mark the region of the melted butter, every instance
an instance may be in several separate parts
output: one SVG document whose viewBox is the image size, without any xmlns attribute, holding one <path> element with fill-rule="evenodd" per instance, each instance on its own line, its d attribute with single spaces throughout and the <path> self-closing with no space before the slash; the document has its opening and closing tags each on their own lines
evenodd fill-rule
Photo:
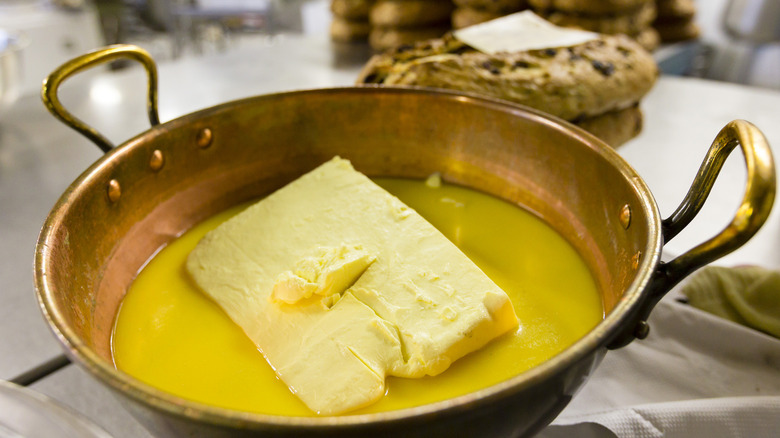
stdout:
<svg viewBox="0 0 780 438">
<path fill-rule="evenodd" d="M 350 413 L 356 414 L 405 408 L 450 398 L 480 389 L 514 376 L 548 359 L 576 341 L 603 318 L 603 308 L 594 280 L 581 258 L 565 240 L 541 220 L 521 209 L 485 194 L 454 186 L 428 187 L 421 181 L 381 178 L 378 183 L 417 211 L 464 251 L 480 268 L 510 296 L 520 323 L 517 330 L 494 341 L 484 348 L 457 361 L 441 375 L 419 379 L 388 378 L 386 396 L 373 405 Z M 282 383 L 248 338 L 219 308 L 196 288 L 184 269 L 186 257 L 203 235 L 246 207 L 238 206 L 206 220 L 163 249 L 148 263 L 131 286 L 118 313 L 112 343 L 114 359 L 118 368 L 151 385 L 188 399 L 233 409 L 279 415 L 314 415 Z"/>
</svg>

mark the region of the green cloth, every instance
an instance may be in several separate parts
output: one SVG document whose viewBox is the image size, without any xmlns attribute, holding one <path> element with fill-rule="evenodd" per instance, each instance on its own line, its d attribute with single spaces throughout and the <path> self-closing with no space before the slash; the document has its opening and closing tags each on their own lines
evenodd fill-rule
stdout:
<svg viewBox="0 0 780 438">
<path fill-rule="evenodd" d="M 681 293 L 685 295 L 692 306 L 719 316 L 780 338 L 780 272 L 756 266 L 722 267 L 710 266 L 702 269 L 695 274 L 682 286 Z"/>
</svg>

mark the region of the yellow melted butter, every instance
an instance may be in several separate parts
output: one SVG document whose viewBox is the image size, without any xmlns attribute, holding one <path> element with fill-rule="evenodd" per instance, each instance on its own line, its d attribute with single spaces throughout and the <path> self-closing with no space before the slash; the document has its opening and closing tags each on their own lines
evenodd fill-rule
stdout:
<svg viewBox="0 0 780 438">
<path fill-rule="evenodd" d="M 516 331 L 498 338 L 482 349 L 457 361 L 440 376 L 418 379 L 388 378 L 386 396 L 375 404 L 350 413 L 355 414 L 393 410 L 443 400 L 484 388 L 523 372 L 553 356 L 583 336 L 603 318 L 603 306 L 594 280 L 584 262 L 567 241 L 537 217 L 520 208 L 480 192 L 451 185 L 432 188 L 419 181 L 396 179 L 376 179 L 377 183 L 421 214 L 460 248 L 496 283 L 510 296 L 520 323 Z M 153 386 L 185 398 L 226 408 L 277 415 L 308 416 L 314 415 L 279 379 L 248 337 L 216 305 L 197 289 L 185 270 L 185 258 L 206 233 L 243 209 L 244 204 L 218 214 L 198 225 L 160 251 L 141 271 L 124 298 L 116 320 L 112 341 L 112 352 L 117 368 Z"/>
</svg>

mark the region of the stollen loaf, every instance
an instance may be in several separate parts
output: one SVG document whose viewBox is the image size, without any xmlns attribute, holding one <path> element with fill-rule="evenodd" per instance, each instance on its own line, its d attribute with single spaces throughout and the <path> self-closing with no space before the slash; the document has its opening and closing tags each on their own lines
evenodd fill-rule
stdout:
<svg viewBox="0 0 780 438">
<path fill-rule="evenodd" d="M 569 121 L 577 121 L 636 106 L 639 101 L 653 86 L 659 74 L 657 65 L 652 56 L 635 41 L 623 35 L 600 35 L 595 39 L 575 46 L 492 54 L 479 52 L 449 34 L 441 38 L 429 40 L 410 45 L 403 45 L 372 57 L 359 74 L 356 84 L 378 84 L 390 86 L 417 86 L 464 91 L 507 100 L 529 106 Z"/>
</svg>

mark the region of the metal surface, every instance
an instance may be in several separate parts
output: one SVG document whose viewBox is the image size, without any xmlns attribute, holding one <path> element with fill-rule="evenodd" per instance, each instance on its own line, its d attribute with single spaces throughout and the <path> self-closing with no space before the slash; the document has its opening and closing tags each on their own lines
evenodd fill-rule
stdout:
<svg viewBox="0 0 780 438">
<path fill-rule="evenodd" d="M 450 434 L 454 428 L 465 433 L 528 434 L 546 425 L 565 405 L 605 352 L 605 346 L 631 326 L 659 261 L 662 244 L 661 221 L 655 204 L 640 177 L 607 146 L 584 132 L 525 108 L 474 97 L 418 90 L 353 88 L 309 91 L 262 96 L 218 106 L 155 127 L 107 154 L 70 186 L 48 218 L 36 249 L 36 284 L 44 314 L 72 357 L 100 380 L 135 403 L 129 405 L 155 431 L 185 435 L 193 430 L 233 436 L 240 430 L 249 434 L 260 432 L 296 436 L 306 432 L 337 435 L 352 434 Z M 350 158 L 358 169 L 372 176 L 424 177 L 437 170 L 447 180 L 491 193 L 535 211 L 572 242 L 590 265 L 603 292 L 608 314 L 604 322 L 572 347 L 542 365 L 511 380 L 467 396 L 414 409 L 370 415 L 321 418 L 276 417 L 235 412 L 184 401 L 136 381 L 111 367 L 108 342 L 114 313 L 137 269 L 161 246 L 192 225 L 230 205 L 265 194 L 337 154 Z M 122 186 L 121 198 L 111 203 L 105 187 L 113 179 Z M 158 150 L 166 157 L 166 165 L 155 172 L 148 165 Z M 208 148 L 200 148 L 198 139 L 205 128 L 212 132 Z M 626 227 L 625 206 L 632 212 Z"/>
<path fill-rule="evenodd" d="M 23 48 L 27 44 L 25 39 L 19 34 L 9 33 L 0 28 L 0 116 L 16 101 L 20 94 L 22 87 L 22 63 L 23 61 L 22 56 Z"/>
<path fill-rule="evenodd" d="M 776 179 L 774 161 L 766 137 L 753 125 L 741 119 L 729 123 L 720 131 L 711 146 L 684 200 L 671 216 L 662 221 L 663 241 L 669 242 L 692 221 L 702 208 L 727 158 L 736 147 L 740 145 L 748 177 L 744 195 L 732 221 L 721 232 L 670 261 L 659 266 L 638 313 L 636 329 L 611 343 L 609 348 L 617 348 L 631 341 L 632 337 L 645 338 L 649 332 L 649 327 L 645 322 L 653 308 L 671 288 L 695 270 L 718 259 L 745 244 L 761 227 L 770 215 L 776 192 Z"/>
<path fill-rule="evenodd" d="M 38 437 L 55 436 L 63 438 L 111 438 L 109 434 L 88 419 L 47 397 L 18 385 L 0 380 L 0 436 L 9 438 L 18 437 Z"/>
<path fill-rule="evenodd" d="M 38 86 L 34 91 L 22 95 L 0 120 L 0 378 L 8 380 L 27 373 L 62 353 L 62 349 L 42 318 L 33 288 L 33 256 L 36 240 L 42 225 L 55 202 L 79 174 L 103 154 L 85 138 L 53 117 L 41 103 L 40 86 L 44 73 L 36 78 Z M 299 87 L 349 85 L 358 68 L 333 67 L 327 39 L 315 37 L 297 38 L 276 38 L 270 43 L 265 39 L 226 54 L 159 64 L 161 85 L 166 90 L 160 97 L 160 117 L 166 120 L 229 100 Z M 148 78 L 144 68 L 131 61 L 129 68 L 118 71 L 98 67 L 65 81 L 59 94 L 66 107 L 117 144 L 147 129 L 149 124 L 145 108 Z M 272 70 L 257 68 L 267 60 L 274 60 Z M 111 428 L 111 423 L 101 415 L 104 427 Z M 113 434 L 123 435 L 121 431 L 112 430 Z"/>
<path fill-rule="evenodd" d="M 130 59 L 139 62 L 146 70 L 148 78 L 147 112 L 151 126 L 159 125 L 159 121 L 157 101 L 158 97 L 158 79 L 156 65 L 148 52 L 136 46 L 126 45 L 115 45 L 80 56 L 64 64 L 57 69 L 43 81 L 41 94 L 43 102 L 49 110 L 65 124 L 76 130 L 94 142 L 102 151 L 107 152 L 112 149 L 113 145 L 107 138 L 66 110 L 60 101 L 58 94 L 59 89 L 63 81 L 75 74 L 98 65 L 121 59 Z"/>
</svg>

